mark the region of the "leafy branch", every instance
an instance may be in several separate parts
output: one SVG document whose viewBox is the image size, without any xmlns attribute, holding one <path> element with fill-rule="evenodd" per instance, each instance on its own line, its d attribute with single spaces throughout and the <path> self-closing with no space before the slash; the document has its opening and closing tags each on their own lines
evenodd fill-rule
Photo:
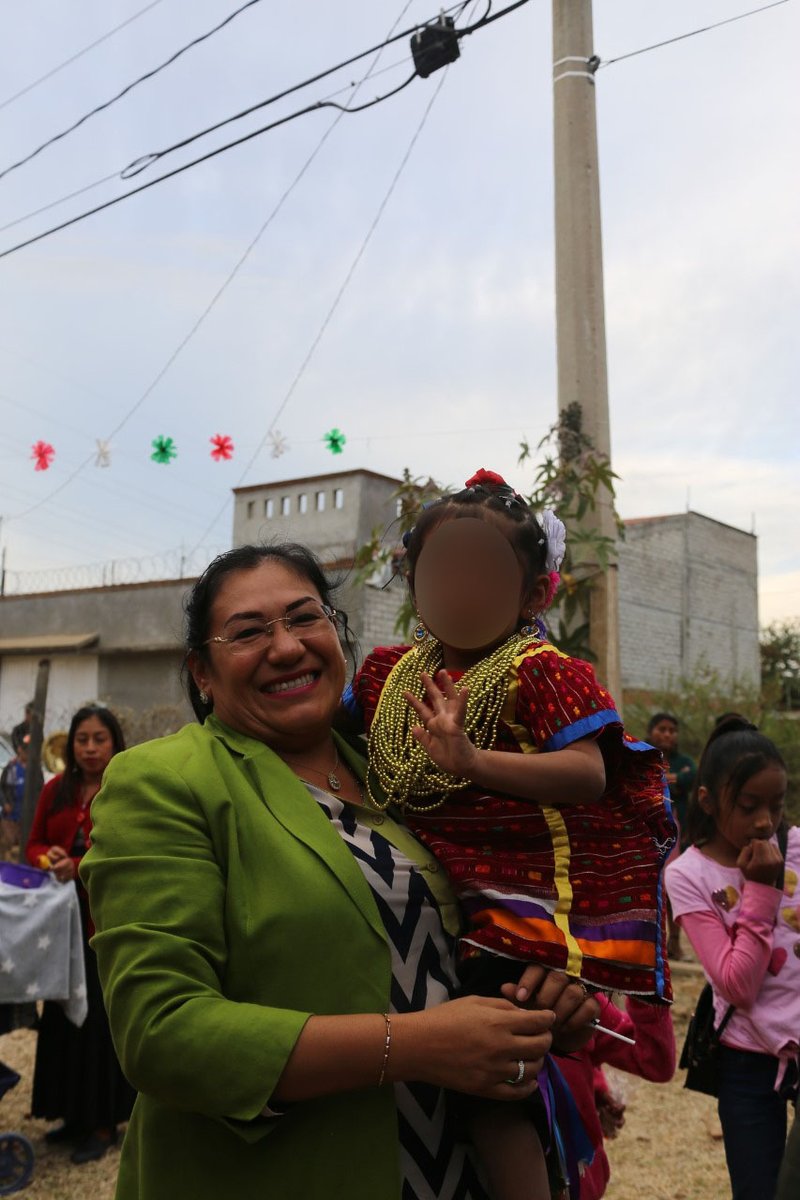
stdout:
<svg viewBox="0 0 800 1200">
<path fill-rule="evenodd" d="M 597 452 L 583 429 L 583 414 L 579 403 L 567 407 L 532 451 L 526 439 L 520 443 L 519 464 L 529 463 L 537 452 L 542 452 L 533 470 L 533 488 L 525 498 L 536 513 L 551 507 L 568 528 L 567 548 L 561 571 L 562 584 L 555 603 L 546 616 L 555 642 L 566 652 L 576 657 L 594 658 L 589 646 L 589 605 L 593 581 L 615 561 L 617 539 L 592 530 L 589 518 L 601 502 L 613 505 L 615 494 L 614 481 L 618 478 L 606 457 Z M 404 581 L 402 535 L 412 528 L 423 506 L 451 490 L 431 478 L 414 477 L 406 467 L 400 487 L 395 491 L 399 514 L 389 537 L 379 527 L 373 530 L 370 539 L 357 550 L 354 562 L 356 583 L 398 586 L 398 575 Z M 417 618 L 407 590 L 394 627 L 399 635 L 407 637 Z M 619 538 L 624 536 L 623 524 L 613 509 Z"/>
</svg>

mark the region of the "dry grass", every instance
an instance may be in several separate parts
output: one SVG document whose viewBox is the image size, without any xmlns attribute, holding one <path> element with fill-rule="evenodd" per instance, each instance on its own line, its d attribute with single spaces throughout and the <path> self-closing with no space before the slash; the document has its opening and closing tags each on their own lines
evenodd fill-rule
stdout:
<svg viewBox="0 0 800 1200">
<path fill-rule="evenodd" d="M 613 1085 L 624 1093 L 628 1106 L 626 1125 L 617 1139 L 608 1144 L 613 1176 L 607 1193 L 608 1200 L 723 1200 L 730 1192 L 713 1100 L 682 1089 L 682 1072 L 669 1085 L 653 1085 L 615 1071 Z M 28 1118 L 35 1035 L 25 1030 L 0 1037 L 0 1058 L 21 1073 L 24 1081 L 0 1102 L 0 1129 L 22 1132 L 34 1143 L 36 1158 L 34 1178 L 23 1194 L 27 1200 L 112 1200 L 120 1151 L 113 1147 L 101 1161 L 80 1167 L 71 1165 L 68 1150 L 48 1147 L 42 1140 L 48 1124 Z M 677 964 L 674 971 L 675 1001 L 673 1009 L 678 1045 L 682 1042 L 689 1013 L 703 981 L 694 963 Z"/>
</svg>

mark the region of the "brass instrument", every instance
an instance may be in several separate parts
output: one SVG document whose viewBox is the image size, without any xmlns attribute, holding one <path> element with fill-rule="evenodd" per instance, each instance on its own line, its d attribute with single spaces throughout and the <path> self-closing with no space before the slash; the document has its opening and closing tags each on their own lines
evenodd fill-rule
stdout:
<svg viewBox="0 0 800 1200">
<path fill-rule="evenodd" d="M 66 751 L 68 735 L 67 730 L 58 730 L 48 735 L 42 745 L 42 761 L 46 769 L 53 774 L 61 774 L 66 768 Z"/>
</svg>

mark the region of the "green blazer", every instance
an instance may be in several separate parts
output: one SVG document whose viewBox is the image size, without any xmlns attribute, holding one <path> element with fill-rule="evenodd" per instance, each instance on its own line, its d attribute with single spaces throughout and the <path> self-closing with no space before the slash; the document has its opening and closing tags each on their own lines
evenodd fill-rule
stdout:
<svg viewBox="0 0 800 1200">
<path fill-rule="evenodd" d="M 125 1074 L 140 1093 L 122 1149 L 116 1200 L 333 1200 L 398 1200 L 400 1193 L 396 1115 L 392 1088 L 374 1088 L 294 1105 L 282 1117 L 261 1116 L 308 1015 L 386 1011 L 390 993 L 390 952 L 374 900 L 357 862 L 302 783 L 266 745 L 228 729 L 212 716 L 204 723 L 114 756 L 93 806 L 92 846 L 80 865 L 97 931 L 93 942 L 116 1048 Z M 448 928 L 457 931 L 456 905 L 437 864 L 407 831 L 382 813 L 365 817 L 430 874 Z M 341 740 L 340 754 L 363 777 L 364 761 Z M 376 1077 L 382 1051 L 376 1034 Z"/>
</svg>

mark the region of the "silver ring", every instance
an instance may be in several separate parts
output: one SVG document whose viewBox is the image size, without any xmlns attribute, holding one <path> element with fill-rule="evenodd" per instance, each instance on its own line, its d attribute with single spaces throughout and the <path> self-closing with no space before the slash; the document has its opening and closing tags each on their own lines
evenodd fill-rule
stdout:
<svg viewBox="0 0 800 1200">
<path fill-rule="evenodd" d="M 518 1085 L 524 1081 L 525 1075 L 525 1066 L 524 1061 L 520 1059 L 518 1062 L 518 1071 L 516 1077 L 511 1078 L 507 1078 L 504 1082 L 513 1086 Z"/>
</svg>

